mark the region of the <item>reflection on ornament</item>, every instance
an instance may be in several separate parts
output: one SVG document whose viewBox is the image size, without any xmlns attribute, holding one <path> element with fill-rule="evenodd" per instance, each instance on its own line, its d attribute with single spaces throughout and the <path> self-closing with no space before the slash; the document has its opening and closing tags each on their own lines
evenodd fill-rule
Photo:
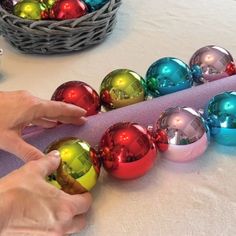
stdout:
<svg viewBox="0 0 236 236">
<path fill-rule="evenodd" d="M 211 99 L 208 105 L 205 110 L 205 118 L 206 118 L 211 131 L 212 136 L 216 142 L 220 143 L 221 144 L 231 146 L 235 146 L 236 144 L 236 92 L 227 92 L 217 95 Z"/>
<path fill-rule="evenodd" d="M 100 172 L 100 162 L 94 149 L 90 147 L 90 145 L 84 141 L 76 138 L 66 138 L 55 142 L 49 145 L 49 146 L 44 153 L 48 153 L 54 150 L 59 150 L 61 158 L 61 163 L 57 171 L 48 177 L 48 181 L 57 187 L 70 194 L 76 194 L 85 192 L 91 190 L 95 185 Z"/>
<path fill-rule="evenodd" d="M 213 45 L 209 46 L 206 46 L 199 49 L 194 53 L 190 60 L 190 67 L 194 67 L 198 66 L 201 70 L 201 75 L 199 74 L 195 80 L 198 83 L 203 83 L 212 81 L 226 77 L 232 75 L 236 73 L 236 69 L 232 55 L 225 49 L 221 47 Z"/>
<path fill-rule="evenodd" d="M 13 10 L 14 14 L 15 15 L 22 18 L 32 20 L 39 20 L 48 18 L 48 14 L 46 6 L 42 3 L 36 0 L 24 0 L 20 1 L 15 5 Z"/>
<path fill-rule="evenodd" d="M 104 79 L 101 84 L 100 91 L 100 97 L 102 105 L 107 109 L 112 109 L 119 108 L 137 103 L 145 100 L 145 83 L 143 78 L 135 72 L 131 70 L 127 69 L 118 69 L 113 71 L 107 75 Z"/>
<path fill-rule="evenodd" d="M 153 166 L 157 156 L 157 151 L 151 137 L 148 133 L 146 129 L 141 126 L 137 124 L 126 122 L 128 123 L 118 123 L 108 129 L 102 137 L 100 142 L 99 149 L 103 165 L 107 172 L 117 178 L 122 179 L 132 179 L 137 178 L 142 176 L 150 170 Z"/>
<path fill-rule="evenodd" d="M 146 80 L 147 88 L 148 92 L 151 96 L 156 97 L 168 94 L 189 88 L 193 85 L 193 78 L 192 73 L 190 69 L 187 64 L 180 60 L 176 58 L 170 57 L 166 57 L 158 60 L 151 65 L 148 70 L 146 74 Z"/>
<path fill-rule="evenodd" d="M 203 119 L 199 113 L 193 109 L 188 107 L 177 107 L 175 108 L 171 108 L 166 110 L 157 121 L 157 133 L 161 132 L 165 134 L 167 138 L 164 141 L 163 146 L 167 141 L 168 143 L 167 147 L 163 154 L 164 157 L 170 160 L 178 162 L 183 162 L 192 160 L 200 156 L 204 153 L 208 146 L 208 138 L 206 125 Z M 159 144 L 163 141 L 159 141 Z"/>
<path fill-rule="evenodd" d="M 57 0 L 40 0 L 40 2 L 42 2 L 46 5 L 48 9 L 51 9 L 54 5 Z"/>
<path fill-rule="evenodd" d="M 86 14 L 87 14 L 88 10 L 86 5 L 83 1 L 79 0 L 57 0 L 50 10 L 50 18 L 52 19 L 61 20 L 72 19 L 81 17 Z"/>
<path fill-rule="evenodd" d="M 99 112 L 101 107 L 100 103 L 100 99 L 99 96 L 95 90 L 87 84 L 83 82 L 79 81 L 69 81 L 59 86 L 55 91 L 52 96 L 52 100 L 58 101 L 62 101 L 68 103 L 73 104 L 82 108 L 86 110 L 87 111 L 86 116 L 94 115 L 98 113 Z"/>
<path fill-rule="evenodd" d="M 92 11 L 95 11 L 101 8 L 107 3 L 110 1 L 108 0 L 84 0 L 84 1 L 87 5 L 89 9 L 90 13 Z"/>
</svg>

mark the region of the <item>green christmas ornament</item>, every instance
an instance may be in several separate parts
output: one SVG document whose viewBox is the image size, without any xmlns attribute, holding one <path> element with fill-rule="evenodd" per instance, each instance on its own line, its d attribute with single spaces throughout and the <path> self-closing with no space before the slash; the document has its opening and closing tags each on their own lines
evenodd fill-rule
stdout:
<svg viewBox="0 0 236 236">
<path fill-rule="evenodd" d="M 18 2 L 14 7 L 13 11 L 14 15 L 15 15 L 24 19 L 35 20 L 39 20 L 43 19 L 48 18 L 48 12 L 47 8 L 45 4 L 36 0 L 25 0 Z"/>
</svg>

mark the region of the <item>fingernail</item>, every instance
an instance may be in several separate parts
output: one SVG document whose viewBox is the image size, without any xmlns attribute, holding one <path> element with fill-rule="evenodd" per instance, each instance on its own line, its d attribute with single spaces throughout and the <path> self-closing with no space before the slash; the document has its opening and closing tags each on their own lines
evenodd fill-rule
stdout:
<svg viewBox="0 0 236 236">
<path fill-rule="evenodd" d="M 88 111 L 82 108 L 80 108 L 83 114 L 85 115 L 87 112 Z"/>
<path fill-rule="evenodd" d="M 82 122 L 86 122 L 88 119 L 85 117 L 81 117 Z"/>
<path fill-rule="evenodd" d="M 57 150 L 55 150 L 51 152 L 48 154 L 54 157 L 59 158 L 60 158 L 60 152 Z"/>
</svg>

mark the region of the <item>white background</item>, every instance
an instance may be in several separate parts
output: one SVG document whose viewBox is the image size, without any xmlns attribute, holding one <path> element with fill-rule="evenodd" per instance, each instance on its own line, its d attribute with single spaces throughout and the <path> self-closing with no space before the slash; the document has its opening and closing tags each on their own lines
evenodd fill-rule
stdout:
<svg viewBox="0 0 236 236">
<path fill-rule="evenodd" d="M 235 57 L 236 53 L 236 36 L 235 32 L 236 18 L 236 1 L 230 0 L 203 0 L 193 1 L 181 0 L 177 1 L 171 0 L 151 0 L 147 1 L 135 0 L 125 0 L 118 14 L 118 22 L 114 32 L 103 44 L 79 53 L 55 56 L 37 56 L 21 54 L 0 37 L 0 47 L 4 49 L 4 54 L 2 58 L 2 70 L 3 76 L 0 80 L 0 90 L 10 90 L 27 89 L 37 96 L 49 99 L 57 86 L 66 81 L 73 80 L 83 80 L 98 90 L 100 83 L 106 74 L 117 68 L 130 68 L 144 75 L 149 65 L 157 59 L 166 56 L 175 56 L 187 62 L 196 49 L 206 45 L 215 44 L 227 48 Z M 88 217 L 88 226 L 81 235 L 87 236 L 124 235 L 134 236 L 143 235 L 179 236 L 196 235 L 232 236 L 236 235 L 236 167 L 235 147 L 225 147 L 212 143 L 208 150 L 202 158 L 187 164 L 176 164 L 161 160 L 155 166 L 145 177 L 134 181 L 124 182 L 111 179 L 103 172 L 96 188 L 93 191 L 94 203 Z"/>
</svg>

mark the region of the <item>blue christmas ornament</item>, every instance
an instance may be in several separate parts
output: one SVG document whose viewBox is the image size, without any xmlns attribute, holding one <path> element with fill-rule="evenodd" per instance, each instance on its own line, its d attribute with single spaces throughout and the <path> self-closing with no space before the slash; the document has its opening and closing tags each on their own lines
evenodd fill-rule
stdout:
<svg viewBox="0 0 236 236">
<path fill-rule="evenodd" d="M 95 11 L 101 8 L 107 3 L 110 1 L 108 0 L 84 0 L 84 1 L 88 7 L 90 11 Z"/>
<path fill-rule="evenodd" d="M 193 79 L 197 84 L 199 84 L 203 83 L 203 72 L 200 66 L 198 65 L 193 65 L 191 68 Z"/>
<path fill-rule="evenodd" d="M 231 146 L 235 146 L 236 144 L 236 92 L 226 92 L 221 94 L 217 95 L 211 99 L 208 105 L 205 110 L 205 114 L 204 115 L 207 120 L 211 133 L 212 136 L 215 140 L 217 142 L 224 145 Z"/>
<path fill-rule="evenodd" d="M 168 57 L 160 59 L 153 63 L 149 68 L 146 74 L 146 78 L 147 88 L 148 92 L 151 96 L 156 97 L 168 94 L 189 88 L 193 85 L 193 79 L 192 72 L 188 65 L 182 61 L 176 58 Z"/>
</svg>

